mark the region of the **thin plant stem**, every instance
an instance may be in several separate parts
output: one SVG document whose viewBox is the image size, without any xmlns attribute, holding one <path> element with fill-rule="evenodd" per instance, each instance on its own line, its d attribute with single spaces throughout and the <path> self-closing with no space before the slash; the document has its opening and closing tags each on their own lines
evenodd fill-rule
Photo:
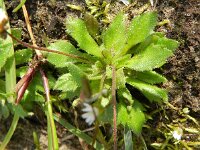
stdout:
<svg viewBox="0 0 200 150">
<path fill-rule="evenodd" d="M 33 134 L 33 138 L 35 146 L 35 150 L 41 150 L 40 145 L 39 139 L 37 134 L 34 130 Z"/>
<path fill-rule="evenodd" d="M 9 142 L 16 128 L 18 123 L 19 117 L 17 113 L 15 113 L 10 127 L 8 132 L 7 132 L 6 136 L 4 140 L 0 146 L 0 150 L 4 150 Z"/>
<path fill-rule="evenodd" d="M 9 53 L 10 58 L 8 59 L 6 65 L 5 64 L 5 69 L 6 87 L 6 92 L 9 93 L 14 93 L 16 82 L 16 71 L 15 64 L 14 51 L 14 47 L 12 46 Z M 19 118 L 19 115 L 15 112 L 11 125 L 8 132 L 5 137 L 3 141 L 0 146 L 0 150 L 4 150 L 9 142 L 17 126 Z M 13 95 L 12 95 L 8 97 L 8 101 L 12 103 L 16 102 L 15 101 L 15 99 Z M 13 43 L 12 38 L 8 37 L 4 40 L 4 42 Z M 0 0 L 0 7 L 4 9 L 5 11 L 5 5 L 3 0 Z M 8 32 L 11 32 L 10 27 L 10 26 L 8 23 L 9 28 Z"/>
<path fill-rule="evenodd" d="M 81 60 L 87 63 L 90 61 L 85 58 L 80 56 L 79 56 L 63 52 L 50 49 L 43 47 L 34 46 L 27 43 L 23 42 L 15 37 L 13 35 L 6 31 L 9 36 L 13 38 L 11 39 L 13 39 L 22 45 L 29 48 L 37 50 L 49 52 L 58 54 L 66 56 L 72 58 Z"/>
<path fill-rule="evenodd" d="M 84 132 L 77 128 L 73 126 L 64 119 L 59 116 L 60 115 L 54 114 L 53 115 L 54 119 L 63 126 L 67 129 L 68 129 L 69 132 L 73 133 L 73 135 L 75 135 L 80 138 L 84 140 L 87 144 L 92 145 L 93 141 L 93 137 L 92 139 L 88 134 L 85 134 Z M 103 145 L 96 140 L 94 146 L 93 144 L 94 149 L 101 150 L 102 150 L 104 149 Z"/>
<path fill-rule="evenodd" d="M 20 4 L 11 12 L 17 13 L 16 12 L 25 4 L 26 0 L 21 0 Z"/>
<path fill-rule="evenodd" d="M 112 95 L 113 111 L 113 136 L 114 146 L 114 150 L 117 150 L 117 112 L 116 108 L 117 110 L 116 95 L 116 70 L 115 66 L 112 66 Z"/>
<path fill-rule="evenodd" d="M 50 130 L 52 137 L 52 148 L 55 150 L 57 150 L 59 146 L 58 145 L 58 141 L 57 137 L 55 124 L 54 122 L 52 110 L 52 106 L 51 104 L 49 90 L 48 79 L 45 74 L 43 70 L 40 67 L 40 72 L 42 76 L 43 82 L 44 87 L 46 96 L 47 104 L 48 114 L 47 112 L 48 122 L 50 126 L 51 132 Z"/>
<path fill-rule="evenodd" d="M 29 34 L 31 38 L 32 42 L 34 46 L 37 46 L 36 41 L 34 37 L 33 33 L 29 19 L 28 13 L 25 5 L 22 5 L 23 15 L 24 13 L 25 20 Z M 35 50 L 36 54 L 37 54 L 38 58 L 43 58 L 42 54 L 39 50 Z"/>
</svg>

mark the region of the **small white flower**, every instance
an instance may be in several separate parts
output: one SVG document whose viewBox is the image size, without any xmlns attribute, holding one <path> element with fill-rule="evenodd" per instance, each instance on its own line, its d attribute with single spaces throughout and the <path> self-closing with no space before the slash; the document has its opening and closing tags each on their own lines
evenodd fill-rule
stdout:
<svg viewBox="0 0 200 150">
<path fill-rule="evenodd" d="M 151 6 L 155 5 L 154 4 L 153 0 L 150 0 L 150 1 Z"/>
<path fill-rule="evenodd" d="M 1 22 L 6 19 L 7 19 L 7 16 L 5 12 L 1 7 L 0 9 L 0 22 Z"/>
<path fill-rule="evenodd" d="M 8 18 L 5 12 L 1 7 L 0 9 L 0 32 L 4 31 L 4 27 L 8 20 Z"/>
<path fill-rule="evenodd" d="M 175 139 L 179 141 L 179 139 L 180 141 L 183 133 L 183 130 L 180 128 L 176 128 L 173 132 L 172 134 L 174 138 Z"/>
<path fill-rule="evenodd" d="M 124 5 L 128 6 L 130 4 L 129 0 L 118 0 L 121 1 Z"/>
<path fill-rule="evenodd" d="M 86 103 L 83 103 L 84 107 L 82 110 L 84 113 L 83 115 L 82 113 L 82 118 L 86 120 L 85 121 L 89 124 L 87 125 L 90 125 L 95 121 L 96 117 L 98 114 L 99 113 L 98 108 L 94 107 L 93 108 L 90 104 Z"/>
</svg>

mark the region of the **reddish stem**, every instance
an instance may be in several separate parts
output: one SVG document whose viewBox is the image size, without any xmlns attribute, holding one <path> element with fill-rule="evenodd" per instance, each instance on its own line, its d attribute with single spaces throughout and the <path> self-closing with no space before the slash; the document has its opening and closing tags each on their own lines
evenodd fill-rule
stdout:
<svg viewBox="0 0 200 150">
<path fill-rule="evenodd" d="M 40 68 L 40 72 L 42 76 L 44 89 L 45 89 L 45 93 L 47 102 L 50 102 L 50 98 L 49 94 L 50 96 L 49 91 L 48 78 L 47 77 L 43 70 Z"/>
<path fill-rule="evenodd" d="M 33 78 L 34 75 L 37 68 L 41 62 L 39 61 L 37 61 L 34 65 L 30 65 L 27 72 L 20 80 L 17 84 L 15 88 L 15 92 L 17 93 L 17 97 L 15 102 L 16 102 L 17 105 L 21 100 L 28 86 Z"/>
<path fill-rule="evenodd" d="M 17 97 L 15 103 L 18 104 L 19 104 L 19 103 L 21 100 L 29 84 L 31 80 L 31 79 L 27 80 L 26 80 L 19 90 L 17 94 Z"/>
<path fill-rule="evenodd" d="M 58 138 L 53 136 L 56 136 L 56 132 L 54 135 L 54 130 L 55 126 L 53 120 L 52 113 L 52 108 L 49 107 L 51 105 L 50 102 L 51 104 L 50 97 L 50 92 L 49 88 L 48 79 L 45 73 L 42 69 L 43 68 L 40 68 L 40 72 L 42 77 L 43 83 L 43 84 L 45 91 L 46 99 L 48 104 L 46 105 L 48 105 L 48 111 L 51 111 L 51 113 L 49 115 L 50 127 L 51 125 L 50 130 L 51 128 L 52 137 L 53 139 L 52 140 L 56 138 Z M 55 145 L 54 144 L 56 143 L 52 142 L 54 148 Z"/>
<path fill-rule="evenodd" d="M 113 111 L 113 134 L 114 146 L 114 150 L 117 150 L 117 115 L 116 104 L 117 106 L 116 99 L 116 69 L 113 65 L 112 68 L 112 95 Z"/>
<path fill-rule="evenodd" d="M 19 43 L 24 46 L 32 49 L 44 51 L 49 52 L 55 53 L 67 56 L 68 57 L 74 58 L 77 59 L 81 59 L 83 61 L 89 62 L 88 61 L 86 58 L 79 56 L 63 52 L 49 49 L 47 48 L 35 46 L 31 45 L 27 43 L 23 42 L 15 37 L 13 35 L 6 31 L 7 34 L 13 39 Z"/>
<path fill-rule="evenodd" d="M 35 73 L 35 68 L 29 68 L 27 72 L 17 84 L 16 87 L 17 98 L 16 99 L 16 104 L 18 104 L 21 100 L 25 92 L 33 77 Z"/>
</svg>

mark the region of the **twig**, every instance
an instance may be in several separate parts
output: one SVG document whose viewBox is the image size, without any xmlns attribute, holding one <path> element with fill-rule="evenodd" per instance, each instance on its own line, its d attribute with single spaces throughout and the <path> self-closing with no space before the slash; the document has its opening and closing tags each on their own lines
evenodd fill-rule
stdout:
<svg viewBox="0 0 200 150">
<path fill-rule="evenodd" d="M 32 42 L 34 46 L 38 46 L 36 44 L 36 41 L 33 35 L 32 29 L 31 26 L 29 19 L 28 13 L 25 5 L 22 6 L 24 16 L 25 18 L 25 20 L 29 34 L 31 38 Z M 43 58 L 42 54 L 39 50 L 35 50 L 38 57 L 39 58 Z"/>
<path fill-rule="evenodd" d="M 34 46 L 27 43 L 23 42 L 15 37 L 11 34 L 6 31 L 7 34 L 13 39 L 22 45 L 29 48 L 38 50 L 43 51 L 55 53 L 67 56 L 68 57 L 74 58 L 77 59 L 81 59 L 83 61 L 88 62 L 90 61 L 85 58 L 80 56 L 79 56 L 71 54 L 70 54 L 63 52 L 50 49 L 42 47 Z"/>
</svg>

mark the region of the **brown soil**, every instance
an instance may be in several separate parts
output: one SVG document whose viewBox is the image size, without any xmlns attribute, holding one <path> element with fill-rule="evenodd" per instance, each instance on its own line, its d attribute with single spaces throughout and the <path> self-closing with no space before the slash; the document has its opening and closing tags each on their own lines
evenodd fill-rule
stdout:
<svg viewBox="0 0 200 150">
<path fill-rule="evenodd" d="M 169 90 L 169 102 L 180 111 L 184 108 L 188 107 L 190 111 L 189 115 L 200 121 L 200 45 L 200 2 L 197 0 L 167 0 L 169 1 L 162 0 L 158 0 L 156 7 L 159 13 L 159 20 L 170 19 L 170 25 L 166 25 L 158 28 L 158 31 L 166 32 L 167 36 L 180 42 L 180 46 L 175 53 L 175 54 L 162 69 L 162 73 L 167 77 L 168 82 L 163 86 Z M 81 17 L 82 15 L 80 11 L 73 10 L 66 6 L 68 4 L 73 4 L 85 7 L 86 5 L 78 0 L 57 0 L 55 6 L 46 0 L 29 0 L 26 4 L 30 16 L 30 20 L 32 24 L 34 34 L 38 45 L 45 45 L 45 40 L 52 41 L 59 39 L 66 39 L 68 38 L 65 32 L 65 26 L 64 24 L 66 17 L 70 16 L 77 17 Z M 44 121 L 37 119 L 28 119 L 20 120 L 18 127 L 7 148 L 11 150 L 26 149 L 34 149 L 34 145 L 32 136 L 32 132 L 36 131 L 40 138 L 43 150 L 47 148 L 47 140 L 46 125 Z M 19 27 L 23 29 L 23 40 L 30 43 L 30 39 L 27 33 L 26 25 L 24 21 L 22 10 L 20 10 L 16 13 L 12 13 L 12 10 L 20 3 L 17 1 L 7 1 L 6 4 L 12 27 Z M 167 123 L 183 116 L 172 109 L 166 106 L 164 112 L 154 118 L 153 121 L 149 121 L 148 125 L 153 128 L 161 128 L 160 123 Z M 58 132 L 58 136 L 60 140 L 60 146 L 64 149 L 80 149 L 80 144 L 78 138 L 74 137 L 70 139 L 61 141 L 61 140 L 70 134 L 65 129 L 58 125 L 57 124 Z M 143 130 L 148 133 L 143 133 L 147 146 L 150 150 L 150 144 L 154 142 L 158 142 L 164 137 L 156 131 L 151 132 L 147 129 Z M 9 127 L 10 121 L 6 120 L 0 128 L 0 140 L 5 135 Z M 197 141 L 198 136 L 194 134 L 188 134 L 189 138 L 185 136 L 183 138 L 187 141 Z M 115 13 L 121 8 L 125 7 L 122 3 L 114 2 L 115 7 L 111 6 L 113 8 L 117 8 L 111 11 Z M 192 121 L 189 121 L 180 126 L 185 126 L 196 127 Z M 142 1 L 138 0 L 139 2 L 138 6 L 143 6 L 147 1 Z M 170 119 L 166 120 L 162 114 L 165 114 Z M 131 7 L 128 12 L 134 14 Z M 158 108 L 154 103 L 151 108 Z M 134 6 L 134 10 L 138 7 Z M 111 12 L 109 16 L 112 16 Z"/>
</svg>

